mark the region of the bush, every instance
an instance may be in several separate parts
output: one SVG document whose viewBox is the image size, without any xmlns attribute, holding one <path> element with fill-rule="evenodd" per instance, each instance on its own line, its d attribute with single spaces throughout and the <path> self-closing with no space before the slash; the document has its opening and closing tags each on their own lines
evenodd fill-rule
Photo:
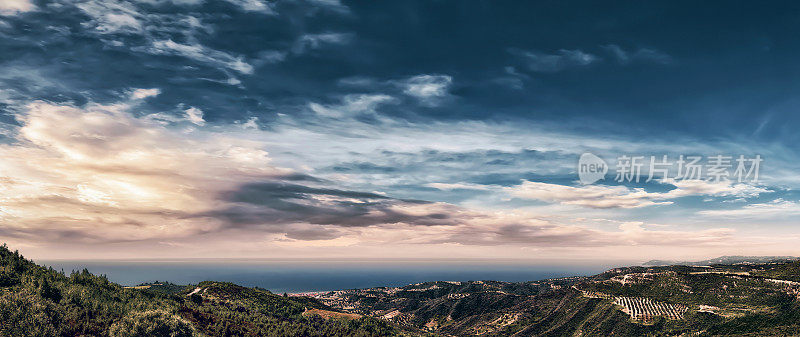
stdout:
<svg viewBox="0 0 800 337">
<path fill-rule="evenodd" d="M 179 317 L 160 310 L 152 310 L 143 312 L 135 312 L 127 315 L 121 320 L 113 324 L 110 329 L 110 336 L 115 337 L 186 337 L 198 335 L 192 325 Z"/>
</svg>

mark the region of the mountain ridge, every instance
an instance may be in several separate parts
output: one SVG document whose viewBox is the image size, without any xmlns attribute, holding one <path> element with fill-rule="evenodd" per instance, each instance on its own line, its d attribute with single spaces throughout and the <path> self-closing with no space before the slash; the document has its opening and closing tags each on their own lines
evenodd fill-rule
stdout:
<svg viewBox="0 0 800 337">
<path fill-rule="evenodd" d="M 756 263 L 765 263 L 785 261 L 792 261 L 800 259 L 800 257 L 790 256 L 750 256 L 727 255 L 705 260 L 690 262 L 691 261 L 668 260 L 650 260 L 641 264 L 644 266 L 660 266 L 679 265 L 700 266 L 704 266 L 718 264 Z"/>
</svg>

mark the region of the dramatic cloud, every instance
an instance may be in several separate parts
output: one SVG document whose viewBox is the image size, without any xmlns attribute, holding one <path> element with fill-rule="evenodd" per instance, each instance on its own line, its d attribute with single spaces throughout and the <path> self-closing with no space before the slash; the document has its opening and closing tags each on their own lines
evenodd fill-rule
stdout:
<svg viewBox="0 0 800 337">
<path fill-rule="evenodd" d="M 702 58 L 731 48 L 688 35 L 646 38 L 618 33 L 642 29 L 635 20 L 608 25 L 600 16 L 564 16 L 578 27 L 591 27 L 598 33 L 576 40 L 572 30 L 541 20 L 507 20 L 479 6 L 461 6 L 454 30 L 468 31 L 477 24 L 490 30 L 485 36 L 442 38 L 429 32 L 453 14 L 452 6 L 430 6 L 424 12 L 405 2 L 389 6 L 352 2 L 352 10 L 337 0 L 93 0 L 15 1 L 0 3 L 0 37 L 3 71 L 0 75 L 0 237 L 52 254 L 71 254 L 90 242 L 126 257 L 145 251 L 154 256 L 168 250 L 181 257 L 206 252 L 230 256 L 434 256 L 444 254 L 481 257 L 630 255 L 633 251 L 676 254 L 745 253 L 731 250 L 751 244 L 766 247 L 786 238 L 798 203 L 796 104 L 791 86 L 778 90 L 764 77 L 745 83 L 707 80 L 725 74 L 746 78 L 792 65 L 786 50 L 769 49 L 778 56 L 762 63 L 767 45 L 743 49 L 724 63 Z M 614 184 L 608 176 L 597 185 L 577 185 L 576 160 L 588 151 L 612 164 L 621 155 L 728 155 L 764 158 L 759 183 L 722 183 L 672 180 Z M 535 2 L 519 2 L 513 11 L 536 13 L 549 11 Z M 404 27 L 395 30 L 379 18 L 390 11 Z M 681 59 L 671 51 L 696 50 L 701 57 Z M 729 30 L 727 41 L 746 32 Z M 507 32 L 551 32 L 541 36 Z M 658 76 L 666 69 L 682 76 Z M 679 99 L 669 88 L 683 88 Z"/>
<path fill-rule="evenodd" d="M 112 240 L 121 240 L 177 236 L 210 230 L 222 224 L 215 222 L 197 222 L 185 218 L 185 214 L 206 211 L 215 203 L 209 195 L 237 184 L 289 173 L 271 166 L 266 153 L 251 142 L 229 138 L 220 134 L 207 134 L 187 137 L 144 119 L 133 118 L 126 110 L 131 107 L 122 104 L 105 106 L 92 104 L 84 108 L 38 102 L 30 104 L 25 115 L 20 117 L 23 126 L 18 130 L 18 143 L 2 145 L 0 149 L 4 159 L 0 166 L 6 183 L 2 193 L 3 220 L 8 227 L 27 231 L 31 235 L 38 231 L 59 230 L 81 231 Z"/>
<path fill-rule="evenodd" d="M 26 241 L 41 237 L 62 242 L 113 242 L 182 240 L 204 235 L 234 233 L 245 237 L 277 235 L 290 242 L 344 240 L 351 243 L 430 244 L 450 243 L 480 246 L 506 245 L 563 246 L 607 245 L 623 240 L 637 244 L 656 244 L 670 240 L 674 244 L 703 244 L 728 238 L 729 231 L 703 232 L 692 240 L 690 232 L 646 231 L 639 227 L 621 232 L 607 231 L 565 223 L 532 213 L 476 210 L 445 203 L 393 198 L 382 193 L 357 191 L 332 187 L 333 182 L 275 166 L 265 150 L 271 143 L 254 140 L 268 131 L 238 129 L 213 130 L 172 128 L 172 122 L 150 116 L 134 117 L 130 112 L 138 100 L 111 105 L 89 104 L 81 107 L 38 102 L 30 104 L 20 119 L 22 125 L 16 132 L 17 143 L 0 145 L 3 188 L 0 192 L 0 213 L 4 226 L 0 231 L 7 237 Z M 569 192 L 577 195 L 566 201 L 581 204 L 577 192 L 567 187 L 541 192 L 529 181 L 518 194 L 562 201 Z M 623 208 L 642 201 L 618 191 L 610 193 L 597 186 L 596 197 L 619 198 Z M 188 107 L 185 117 L 199 126 L 201 112 Z M 471 185 L 432 184 L 436 188 L 481 188 Z"/>
<path fill-rule="evenodd" d="M 69 235 L 62 240 L 92 241 L 96 240 L 121 241 L 181 238 L 197 234 L 236 229 L 259 233 L 286 233 L 296 239 L 312 233 L 310 240 L 327 231 L 331 237 L 340 232 L 330 227 L 359 227 L 400 223 L 415 226 L 452 225 L 462 220 L 451 218 L 453 206 L 394 199 L 378 194 L 308 186 L 297 183 L 318 184 L 321 180 L 272 165 L 262 142 L 246 140 L 246 134 L 237 135 L 231 128 L 218 133 L 196 129 L 187 134 L 149 117 L 135 118 L 128 111 L 136 107 L 124 102 L 113 105 L 89 104 L 83 107 L 36 102 L 29 105 L 25 114 L 19 118 L 23 126 L 17 130 L 18 143 L 0 145 L 3 188 L 0 192 L 0 216 L 5 224 L 3 234 L 28 240 L 43 232 L 58 235 Z M 193 124 L 203 125 L 202 112 L 190 107 L 185 113 Z M 300 224 L 302 231 L 294 233 L 295 224 Z M 315 229 L 309 225 L 328 226 Z"/>
</svg>

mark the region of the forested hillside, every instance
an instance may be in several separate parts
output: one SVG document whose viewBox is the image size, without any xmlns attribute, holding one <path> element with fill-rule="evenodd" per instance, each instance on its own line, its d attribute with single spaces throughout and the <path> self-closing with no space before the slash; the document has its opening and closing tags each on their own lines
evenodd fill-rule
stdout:
<svg viewBox="0 0 800 337">
<path fill-rule="evenodd" d="M 66 274 L 36 265 L 3 245 L 0 250 L 0 336 L 204 336 L 389 336 L 402 334 L 386 322 L 368 317 L 332 317 L 303 313 L 310 309 L 321 309 L 325 312 L 331 309 L 313 299 L 284 297 L 267 291 L 242 287 L 227 283 L 203 282 L 195 287 L 176 292 L 145 289 L 126 288 L 109 281 L 106 277 L 93 275 L 85 270 Z"/>
</svg>

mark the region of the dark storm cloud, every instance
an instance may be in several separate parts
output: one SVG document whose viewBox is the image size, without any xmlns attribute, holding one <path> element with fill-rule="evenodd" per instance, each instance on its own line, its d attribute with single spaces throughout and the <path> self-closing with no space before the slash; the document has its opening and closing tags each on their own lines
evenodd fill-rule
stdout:
<svg viewBox="0 0 800 337">
<path fill-rule="evenodd" d="M 373 193 L 351 191 L 323 188 L 317 188 L 300 185 L 277 182 L 264 182 L 245 185 L 236 191 L 222 197 L 229 201 L 253 204 L 267 204 L 273 200 L 292 199 L 307 199 L 316 195 L 322 195 L 348 198 L 371 199 L 387 199 L 387 197 Z"/>
<path fill-rule="evenodd" d="M 220 218 L 234 227 L 261 225 L 266 227 L 277 226 L 300 222 L 313 224 L 346 227 L 360 227 L 401 223 L 420 226 L 453 225 L 460 221 L 441 211 L 433 211 L 422 214 L 410 214 L 394 206 L 429 204 L 429 202 L 417 200 L 400 200 L 373 193 L 324 188 L 319 188 L 282 182 L 261 182 L 245 185 L 236 190 L 224 193 L 219 198 L 233 205 L 224 209 L 191 216 Z"/>
</svg>

